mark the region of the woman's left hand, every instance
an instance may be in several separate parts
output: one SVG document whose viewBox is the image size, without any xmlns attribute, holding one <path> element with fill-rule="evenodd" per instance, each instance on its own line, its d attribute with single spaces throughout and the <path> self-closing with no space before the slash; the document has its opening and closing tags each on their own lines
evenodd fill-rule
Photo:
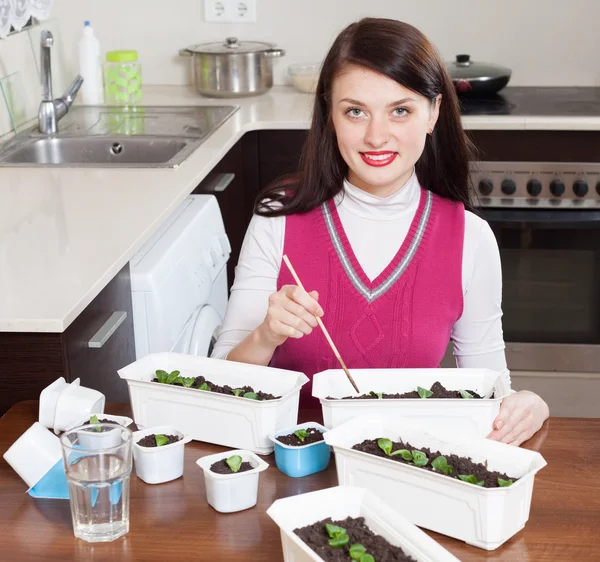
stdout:
<svg viewBox="0 0 600 562">
<path fill-rule="evenodd" d="M 541 397 L 531 391 L 519 391 L 504 398 L 501 404 L 500 411 L 493 424 L 494 430 L 489 434 L 488 438 L 517 446 L 532 437 L 542 426 L 549 415 L 549 408 Z"/>
</svg>

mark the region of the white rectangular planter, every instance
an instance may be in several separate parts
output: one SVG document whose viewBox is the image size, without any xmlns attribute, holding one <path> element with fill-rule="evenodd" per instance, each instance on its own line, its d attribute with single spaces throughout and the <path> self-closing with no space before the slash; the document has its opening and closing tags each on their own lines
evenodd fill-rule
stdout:
<svg viewBox="0 0 600 562">
<path fill-rule="evenodd" d="M 273 445 L 268 436 L 279 429 L 297 424 L 299 396 L 300 389 L 309 380 L 303 373 L 176 353 L 167 352 L 148 355 L 121 369 L 117 372 L 128 384 L 135 423 L 140 429 L 156 425 L 170 425 L 195 440 L 231 447 L 247 449 L 259 454 L 270 454 L 273 450 Z M 194 389 L 152 382 L 157 369 L 168 371 L 179 370 L 182 377 L 196 377 L 201 375 L 219 385 L 229 385 L 235 388 L 250 384 L 255 389 L 282 397 L 275 400 L 259 401 Z"/>
<path fill-rule="evenodd" d="M 266 512 L 280 528 L 284 561 L 291 562 L 323 561 L 322 559 L 295 534 L 294 530 L 327 518 L 339 520 L 349 517 L 364 517 L 366 525 L 376 534 L 380 535 L 393 545 L 400 547 L 419 562 L 457 562 L 458 560 L 444 548 L 368 490 L 350 486 L 340 486 L 298 495 L 275 501 Z"/>
<path fill-rule="evenodd" d="M 327 399 L 328 395 L 334 398 L 358 395 L 351 386 L 343 370 L 339 369 L 325 371 L 314 375 L 312 395 L 320 400 L 323 412 L 324 425 L 331 429 L 357 416 L 385 412 L 389 411 L 420 420 L 442 421 L 446 427 L 473 436 L 486 437 L 492 430 L 493 421 L 499 412 L 501 400 L 510 393 L 510 389 L 500 373 L 487 369 L 437 369 L 354 369 L 350 372 L 363 395 L 371 391 L 387 393 L 402 393 L 416 390 L 417 386 L 430 388 L 437 380 L 449 390 L 459 390 L 470 389 L 485 397 L 494 394 L 495 398 L 471 399 L 361 399 L 349 400 Z"/>
<path fill-rule="evenodd" d="M 334 449 L 339 484 L 359 486 L 371 490 L 416 525 L 456 538 L 483 549 L 494 550 L 523 528 L 528 519 L 535 474 L 547 464 L 539 453 L 481 438 L 471 438 L 438 428 L 435 433 L 425 430 L 413 420 L 396 416 L 362 416 L 324 434 L 325 441 Z M 407 441 L 416 448 L 426 447 L 444 454 L 454 454 L 471 458 L 475 462 L 487 462 L 489 469 L 505 473 L 519 480 L 507 488 L 484 488 L 405 464 L 351 449 L 363 440 L 381 438 Z"/>
</svg>

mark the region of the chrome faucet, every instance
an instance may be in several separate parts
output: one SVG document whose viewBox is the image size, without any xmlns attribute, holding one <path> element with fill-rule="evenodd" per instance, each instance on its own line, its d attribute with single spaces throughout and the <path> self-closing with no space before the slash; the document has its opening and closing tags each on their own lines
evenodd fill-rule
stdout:
<svg viewBox="0 0 600 562">
<path fill-rule="evenodd" d="M 53 100 L 52 85 L 51 58 L 50 48 L 53 44 L 53 37 L 50 31 L 44 29 L 41 33 L 41 65 L 40 63 L 41 75 L 42 99 L 39 107 L 38 118 L 40 132 L 47 134 L 55 134 L 57 131 L 57 123 L 69 110 L 83 82 L 83 78 L 78 75 L 62 97 Z"/>
</svg>

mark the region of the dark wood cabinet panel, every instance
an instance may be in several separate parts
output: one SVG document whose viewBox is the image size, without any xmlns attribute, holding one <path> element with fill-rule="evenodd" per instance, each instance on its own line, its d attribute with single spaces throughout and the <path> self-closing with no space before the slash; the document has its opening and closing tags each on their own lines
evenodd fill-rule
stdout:
<svg viewBox="0 0 600 562">
<path fill-rule="evenodd" d="M 258 141 L 260 184 L 261 189 L 282 175 L 296 172 L 297 170 L 300 157 L 308 132 L 307 130 L 265 130 L 259 132 Z"/>
<path fill-rule="evenodd" d="M 63 333 L 0 333 L 0 363 L 2 367 L 0 378 L 0 416 L 14 404 L 22 400 L 38 399 L 41 391 L 52 382 L 62 376 L 70 382 L 79 377 L 82 385 L 99 390 L 105 394 L 107 401 L 129 402 L 127 384 L 119 377 L 116 371 L 135 360 L 135 354 L 129 265 L 126 265 Z M 124 311 L 128 316 L 101 348 L 93 349 L 88 347 L 88 343 L 114 311 Z"/>
<path fill-rule="evenodd" d="M 526 131 L 504 130 L 470 130 L 466 132 L 479 151 L 479 160 L 486 161 L 579 162 L 600 162 L 600 136 L 597 131 L 538 131 L 532 130 Z"/>
<path fill-rule="evenodd" d="M 65 368 L 62 334 L 52 333 L 0 333 L 0 363 L 1 367 L 0 380 L 0 415 L 2 415 L 15 403 L 24 400 L 38 399 L 41 391 L 60 376 L 64 376 Z"/>
<path fill-rule="evenodd" d="M 223 218 L 225 227 L 232 249 L 227 271 L 229 290 L 233 282 L 235 269 L 245 234 L 253 213 L 254 205 L 257 195 L 262 188 L 280 176 L 296 171 L 301 152 L 306 136 L 306 130 L 268 130 L 247 133 L 236 143 L 211 172 L 196 188 L 193 193 L 210 193 L 216 196 Z M 224 190 L 217 187 L 224 174 L 234 174 L 233 178 Z"/>
<path fill-rule="evenodd" d="M 67 329 L 65 333 L 66 347 L 66 370 L 69 381 L 80 378 L 83 386 L 96 389 L 105 394 L 107 401 L 129 402 L 127 383 L 117 375 L 117 370 L 135 361 L 135 353 L 131 289 L 129 265 L 126 265 L 113 279 Z M 88 343 L 114 312 L 125 312 L 127 316 L 124 320 L 101 348 L 89 348 Z"/>
</svg>

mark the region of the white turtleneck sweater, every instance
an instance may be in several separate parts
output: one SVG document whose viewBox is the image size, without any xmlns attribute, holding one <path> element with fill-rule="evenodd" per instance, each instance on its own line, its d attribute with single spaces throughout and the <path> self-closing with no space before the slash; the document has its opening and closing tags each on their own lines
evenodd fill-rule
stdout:
<svg viewBox="0 0 600 562">
<path fill-rule="evenodd" d="M 501 301 L 502 283 L 500 257 L 497 242 L 488 224 L 471 212 L 465 211 L 465 224 L 462 275 L 464 302 L 463 314 L 453 327 L 452 338 L 457 366 L 464 368 L 473 367 L 488 368 L 503 372 L 510 383 L 506 366 L 501 320 Z M 285 217 L 263 217 L 255 215 L 251 221 L 245 237 L 236 269 L 234 282 L 222 329 L 212 354 L 216 358 L 226 358 L 227 353 L 263 322 L 268 308 L 268 296 L 277 291 L 277 281 L 282 260 L 285 230 Z M 342 192 L 336 196 L 337 210 L 344 229 L 357 259 L 370 280 L 375 279 L 396 255 L 406 236 L 419 204 L 420 186 L 415 173 L 409 181 L 393 195 L 383 198 L 372 195 L 345 181 Z M 310 280 L 305 280 L 305 285 L 310 291 Z"/>
</svg>

